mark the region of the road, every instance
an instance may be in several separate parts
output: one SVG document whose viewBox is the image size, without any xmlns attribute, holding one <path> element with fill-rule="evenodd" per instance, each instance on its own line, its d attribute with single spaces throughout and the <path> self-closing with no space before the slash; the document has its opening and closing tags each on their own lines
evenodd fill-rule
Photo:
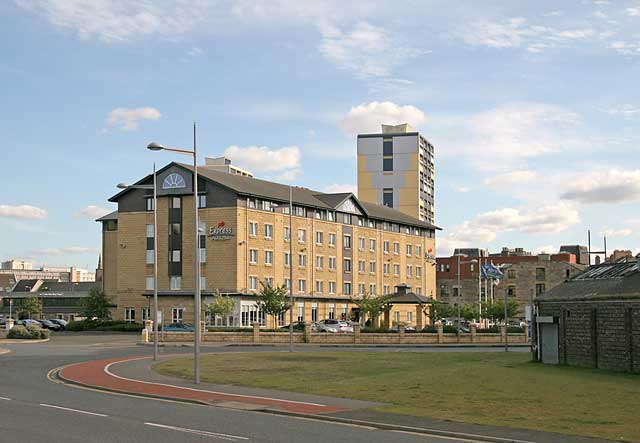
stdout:
<svg viewBox="0 0 640 443">
<path fill-rule="evenodd" d="M 112 394 L 55 383 L 46 377 L 51 369 L 72 363 L 95 359 L 134 355 L 148 355 L 151 348 L 134 345 L 138 336 L 116 335 L 57 335 L 50 342 L 41 344 L 1 345 L 13 352 L 0 356 L 0 442 L 33 442 L 51 441 L 60 442 L 192 442 L 215 441 L 288 442 L 335 442 L 342 441 L 354 443 L 397 442 L 421 442 L 446 443 L 469 441 L 397 432 L 246 411 Z M 189 348 L 167 348 L 167 353 L 192 352 Z M 224 351 L 224 347 L 216 347 L 215 351 Z M 239 348 L 230 348 L 237 353 Z"/>
</svg>

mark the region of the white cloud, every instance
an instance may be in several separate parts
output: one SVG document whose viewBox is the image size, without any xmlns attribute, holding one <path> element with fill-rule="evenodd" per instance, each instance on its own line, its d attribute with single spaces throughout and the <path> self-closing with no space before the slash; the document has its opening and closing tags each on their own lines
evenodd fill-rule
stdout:
<svg viewBox="0 0 640 443">
<path fill-rule="evenodd" d="M 46 210 L 36 207 L 28 205 L 19 205 L 15 206 L 9 205 L 0 205 L 0 217 L 4 218 L 23 219 L 38 220 L 46 218 L 48 216 L 48 212 Z"/>
<path fill-rule="evenodd" d="M 611 229 L 607 229 L 600 232 L 600 234 L 607 237 L 608 238 L 617 238 L 626 237 L 632 234 L 634 232 L 630 229 L 628 228 L 624 228 L 622 229 L 617 229 L 619 230 Z"/>
<path fill-rule="evenodd" d="M 392 125 L 397 124 L 408 123 L 413 126 L 417 126 L 425 120 L 425 113 L 413 105 L 398 105 L 392 102 L 379 102 L 375 101 L 368 103 L 359 105 L 351 108 L 345 117 L 340 120 L 338 124 L 346 133 L 353 135 L 361 133 L 379 133 L 381 130 L 381 124 L 387 124 Z"/>
<path fill-rule="evenodd" d="M 387 30 L 364 21 L 360 21 L 355 23 L 350 30 L 342 30 L 338 26 L 326 24 L 319 27 L 322 36 L 322 40 L 318 48 L 321 54 L 329 61 L 341 69 L 352 71 L 359 77 L 364 78 L 387 77 L 391 75 L 393 70 L 400 65 L 405 63 L 410 59 L 426 52 L 407 47 L 391 36 Z"/>
<path fill-rule="evenodd" d="M 156 35 L 169 38 L 175 37 L 188 32 L 210 15 L 208 2 L 179 0 L 174 2 L 152 2 L 144 0 L 14 0 L 17 5 L 35 14 L 42 16 L 55 27 L 65 31 L 75 32 L 81 39 L 96 38 L 108 43 L 131 41 L 138 38 Z"/>
<path fill-rule="evenodd" d="M 640 17 L 640 5 L 636 7 L 631 7 L 626 9 L 626 12 L 628 16 L 636 17 Z"/>
<path fill-rule="evenodd" d="M 613 107 L 604 111 L 611 115 L 620 116 L 626 119 L 640 118 L 640 107 L 629 104 L 625 104 L 617 107 Z"/>
<path fill-rule="evenodd" d="M 302 169 L 290 169 L 292 170 L 285 171 L 279 174 L 271 176 L 269 176 L 269 179 L 276 181 L 284 181 L 286 182 L 296 180 L 302 172 Z"/>
<path fill-rule="evenodd" d="M 97 248 L 82 247 L 76 246 L 71 247 L 51 248 L 34 249 L 30 253 L 30 255 L 35 256 L 55 256 L 77 254 L 99 254 L 100 250 Z"/>
<path fill-rule="evenodd" d="M 298 174 L 291 171 L 300 169 L 300 161 L 301 155 L 300 150 L 297 146 L 283 147 L 279 149 L 271 149 L 265 146 L 259 146 L 239 147 L 234 145 L 229 147 L 224 151 L 224 155 L 232 160 L 233 163 L 252 172 L 279 172 L 288 171 L 288 175 L 284 174 L 279 175 L 281 180 L 287 180 L 295 178 Z"/>
<path fill-rule="evenodd" d="M 467 193 L 471 191 L 472 190 L 468 187 L 462 186 L 463 187 L 459 187 L 455 190 L 460 193 Z"/>
<path fill-rule="evenodd" d="M 80 210 L 74 214 L 74 218 L 81 218 L 96 219 L 101 217 L 113 211 L 109 209 L 94 205 L 90 205 Z"/>
<path fill-rule="evenodd" d="M 634 43 L 623 41 L 617 41 L 610 43 L 609 48 L 613 49 L 617 52 L 623 55 L 629 55 L 640 54 L 640 43 Z"/>
<path fill-rule="evenodd" d="M 322 192 L 329 193 L 343 193 L 350 192 L 357 196 L 357 186 L 353 184 L 338 184 L 334 183 L 325 187 Z"/>
<path fill-rule="evenodd" d="M 158 120 L 161 116 L 160 111 L 152 107 L 143 107 L 141 108 L 116 108 L 109 113 L 107 119 L 107 124 L 111 127 L 116 127 L 123 131 L 133 131 L 138 129 L 140 120 Z"/>
<path fill-rule="evenodd" d="M 581 174 L 576 180 L 572 180 L 567 182 L 565 191 L 561 194 L 561 198 L 567 200 L 574 201 L 585 204 L 600 203 L 616 203 L 631 202 L 640 200 L 640 169 L 632 170 L 610 169 L 605 171 L 594 171 L 588 174 Z"/>
<path fill-rule="evenodd" d="M 560 249 L 556 246 L 552 245 L 544 245 L 542 246 L 538 246 L 534 251 L 535 254 L 553 254 L 557 253 Z"/>
<path fill-rule="evenodd" d="M 204 53 L 203 49 L 202 49 L 198 47 L 194 47 L 190 49 L 187 54 L 191 57 L 197 57 L 203 55 Z"/>
<path fill-rule="evenodd" d="M 524 183 L 529 182 L 533 180 L 537 177 L 537 172 L 530 170 L 520 170 L 501 174 L 488 178 L 484 180 L 484 184 L 490 186 L 496 186 L 498 187 Z"/>
<path fill-rule="evenodd" d="M 447 150 L 440 155 L 455 156 L 470 161 L 476 169 L 486 171 L 508 171 L 522 166 L 522 160 L 583 146 L 579 129 L 580 115 L 562 107 L 550 104 L 530 102 L 513 102 L 499 105 L 495 108 L 472 115 L 433 119 L 427 125 L 430 129 L 440 131 L 447 136 Z"/>
</svg>

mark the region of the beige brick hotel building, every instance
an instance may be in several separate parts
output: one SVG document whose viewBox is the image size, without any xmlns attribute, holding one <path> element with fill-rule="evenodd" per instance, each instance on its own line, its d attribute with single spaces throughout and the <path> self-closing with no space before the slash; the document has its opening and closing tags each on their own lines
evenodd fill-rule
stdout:
<svg viewBox="0 0 640 443">
<path fill-rule="evenodd" d="M 260 290 L 260 282 L 292 286 L 295 299 L 294 320 L 310 322 L 330 318 L 355 318 L 358 309 L 350 300 L 365 293 L 379 295 L 393 293 L 396 286 L 406 284 L 414 294 L 422 298 L 436 295 L 435 264 L 435 226 L 388 207 L 360 200 L 350 193 L 327 194 L 300 187 L 292 187 L 293 215 L 289 230 L 289 186 L 205 167 L 199 168 L 198 199 L 201 235 L 199 245 L 194 245 L 193 168 L 179 163 L 170 163 L 157 173 L 158 215 L 158 277 L 159 309 L 163 323 L 193 320 L 194 268 L 194 247 L 198 246 L 201 259 L 202 310 L 217 290 L 234 298 L 236 304 L 234 312 L 226 319 L 211 319 L 217 325 L 249 326 L 256 321 L 273 327 L 257 309 L 254 294 Z M 103 251 L 103 290 L 117 306 L 113 313 L 114 318 L 137 321 L 152 317 L 150 309 L 153 292 L 153 199 L 151 190 L 129 188 L 109 199 L 118 204 L 118 210 L 98 220 L 102 223 Z M 426 321 L 417 305 L 405 302 L 392 308 L 391 320 L 419 325 Z M 153 184 L 153 175 L 147 175 L 135 184 Z M 289 281 L 289 266 L 293 266 L 293 282 Z M 293 254 L 289 257 L 289 244 L 292 240 Z M 288 323 L 288 315 L 278 323 Z"/>
</svg>

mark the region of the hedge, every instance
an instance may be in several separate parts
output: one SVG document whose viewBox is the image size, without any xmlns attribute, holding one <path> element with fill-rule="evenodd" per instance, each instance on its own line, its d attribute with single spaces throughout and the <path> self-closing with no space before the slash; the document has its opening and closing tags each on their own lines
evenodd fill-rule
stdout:
<svg viewBox="0 0 640 443">
<path fill-rule="evenodd" d="M 116 332 L 140 332 L 144 327 L 141 323 L 133 323 L 121 321 L 101 321 L 83 320 L 81 321 L 75 321 L 69 322 L 66 328 L 67 331 L 77 332 L 84 331 L 93 331 Z"/>
</svg>

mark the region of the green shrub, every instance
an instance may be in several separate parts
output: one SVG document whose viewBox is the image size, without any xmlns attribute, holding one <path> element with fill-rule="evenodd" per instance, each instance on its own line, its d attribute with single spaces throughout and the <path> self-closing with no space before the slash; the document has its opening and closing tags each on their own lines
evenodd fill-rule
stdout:
<svg viewBox="0 0 640 443">
<path fill-rule="evenodd" d="M 418 332 L 429 333 L 437 333 L 437 327 L 435 326 L 427 325 L 420 331 Z"/>
<path fill-rule="evenodd" d="M 508 327 L 508 333 L 524 333 L 524 328 L 519 326 L 512 326 Z"/>
<path fill-rule="evenodd" d="M 14 339 L 45 339 L 49 338 L 49 331 L 36 326 L 31 326 L 27 327 L 20 325 L 16 325 L 7 333 L 7 338 Z"/>
<path fill-rule="evenodd" d="M 456 333 L 458 332 L 457 327 L 456 327 L 452 325 L 443 325 L 443 333 Z"/>
<path fill-rule="evenodd" d="M 498 327 L 492 327 L 490 328 L 479 328 L 475 331 L 478 333 L 501 333 L 501 329 Z"/>
<path fill-rule="evenodd" d="M 252 332 L 252 327 L 214 327 L 210 326 L 206 328 L 208 332 Z M 264 331 L 262 328 L 260 332 Z M 282 332 L 282 329 L 278 331 Z"/>
<path fill-rule="evenodd" d="M 398 331 L 394 331 L 386 328 L 378 328 L 366 327 L 361 329 L 361 333 L 395 333 Z"/>
<path fill-rule="evenodd" d="M 119 332 L 136 332 L 141 330 L 145 327 L 139 323 L 132 323 L 121 321 L 105 321 L 84 320 L 80 321 L 73 321 L 68 323 L 66 330 L 74 332 L 87 331 Z"/>
</svg>

